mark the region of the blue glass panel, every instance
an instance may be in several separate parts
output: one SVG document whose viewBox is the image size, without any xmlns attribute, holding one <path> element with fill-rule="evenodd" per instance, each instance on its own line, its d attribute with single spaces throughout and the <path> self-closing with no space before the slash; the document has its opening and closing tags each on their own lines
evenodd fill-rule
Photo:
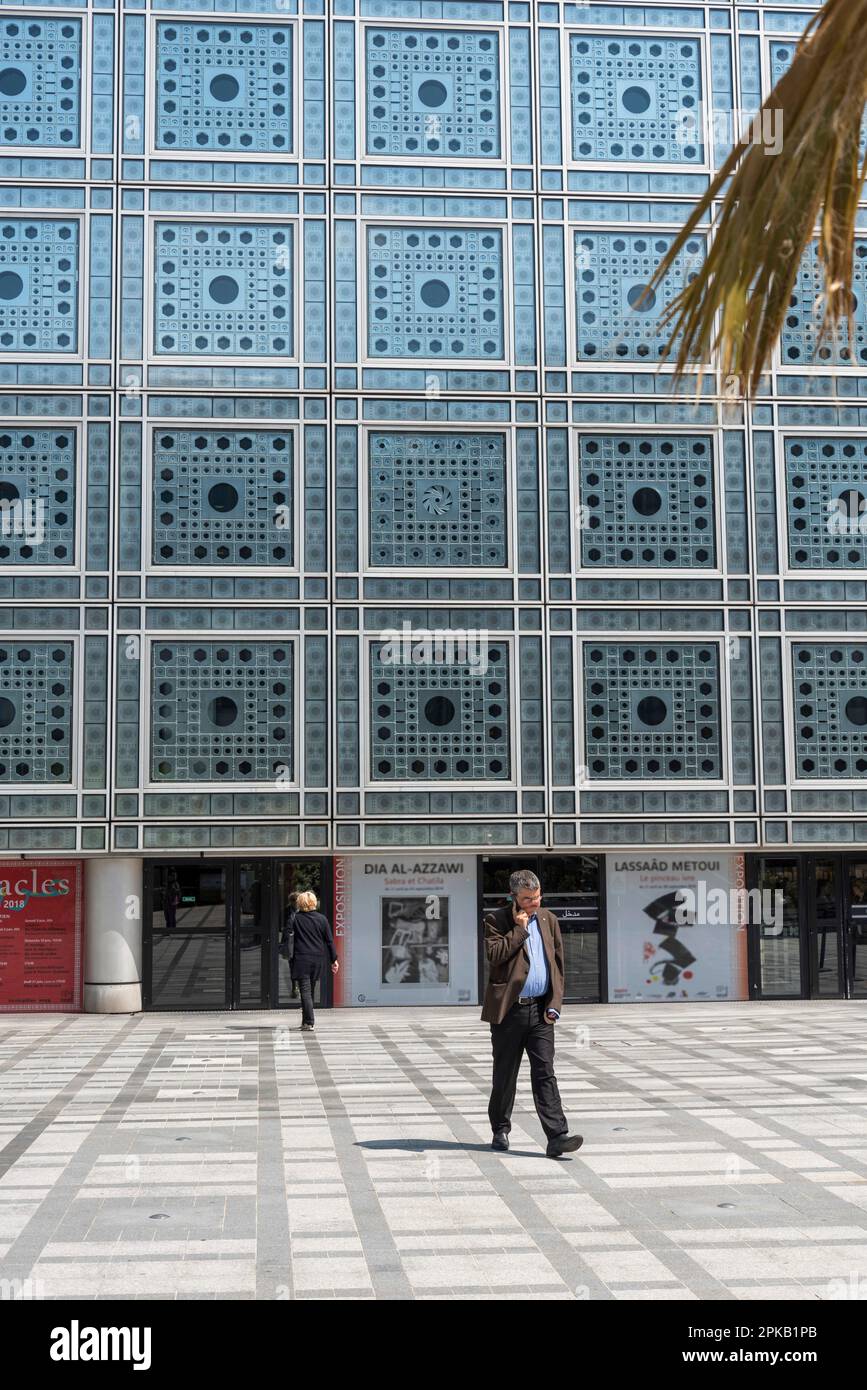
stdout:
<svg viewBox="0 0 867 1390">
<path fill-rule="evenodd" d="M 502 359 L 505 354 L 505 311 L 503 289 L 503 238 L 500 229 L 485 227 L 448 227 L 431 229 L 381 226 L 368 228 L 367 241 L 369 299 L 368 312 L 368 350 L 371 357 Z"/>
<path fill-rule="evenodd" d="M 466 658 L 450 659 L 447 647 L 430 663 L 407 660 L 399 642 L 374 643 L 371 649 L 370 687 L 371 731 L 371 772 L 374 780 L 497 780 L 509 778 L 509 658 L 506 643 L 481 642 L 483 663 L 473 666 Z"/>
<path fill-rule="evenodd" d="M 293 526 L 292 485 L 292 434 L 266 430 L 160 429 L 155 432 L 153 440 L 153 555 L 154 564 L 181 565 L 205 564 L 234 566 L 291 565 Z"/>
<path fill-rule="evenodd" d="M 660 359 L 671 330 L 660 327 L 659 318 L 695 272 L 691 267 L 703 257 L 705 246 L 703 237 L 692 237 L 657 291 L 644 295 L 647 285 L 673 238 L 665 234 L 575 231 L 574 238 L 577 353 L 579 360 L 601 360 L 648 361 Z"/>
<path fill-rule="evenodd" d="M 856 238 L 853 265 L 853 297 L 852 308 L 855 336 L 854 349 L 849 340 L 848 325 L 843 321 L 836 336 L 819 346 L 822 296 L 824 292 L 824 274 L 819 262 L 817 244 L 812 243 L 800 264 L 780 341 L 781 363 L 788 366 L 826 364 L 867 365 L 867 240 Z"/>
<path fill-rule="evenodd" d="M 792 649 L 797 776 L 803 778 L 863 778 L 867 770 L 867 647 L 853 644 L 796 644 Z"/>
<path fill-rule="evenodd" d="M 0 223 L 0 351 L 34 353 L 73 353 L 78 348 L 78 326 L 79 225 L 76 221 L 63 222 L 44 218 L 11 218 Z"/>
<path fill-rule="evenodd" d="M 570 41 L 571 67 L 572 153 L 575 160 L 655 161 L 697 164 L 704 163 L 700 114 L 702 96 L 700 44 L 695 40 L 611 35 L 572 35 Z"/>
<path fill-rule="evenodd" d="M 81 22 L 77 19 L 50 19 L 40 16 L 18 16 L 0 19 L 0 128 L 2 144 L 32 148 L 47 147 L 74 148 L 80 144 L 81 80 Z"/>
<path fill-rule="evenodd" d="M 713 452 L 711 438 L 680 435 L 582 435 L 580 441 L 580 483 L 583 565 L 590 567 L 680 566 L 694 568 L 715 567 Z"/>
<path fill-rule="evenodd" d="M 76 464 L 74 432 L 68 429 L 41 426 L 36 428 L 0 427 L 0 503 L 4 507 L 0 529 L 0 565 L 71 565 L 74 561 Z"/>
<path fill-rule="evenodd" d="M 832 437 L 817 438 L 790 438 L 785 440 L 785 457 L 789 561 L 792 568 L 815 569 L 863 568 L 867 562 L 867 444 L 863 439 Z"/>
<path fill-rule="evenodd" d="M 292 761 L 293 663 L 292 644 L 262 641 L 240 643 L 159 641 L 152 646 L 151 751 L 151 780 L 170 782 L 240 782 L 273 781 Z"/>
<path fill-rule="evenodd" d="M 506 493 L 504 436 L 499 434 L 412 434 L 386 432 L 369 435 L 370 561 L 373 566 L 503 566 L 506 562 Z"/>
<path fill-rule="evenodd" d="M 157 26 L 156 93 L 156 142 L 159 149 L 201 151 L 288 152 L 292 147 L 292 32 L 288 26 L 199 22 L 160 22 Z"/>
<path fill-rule="evenodd" d="M 584 659 L 585 746 L 590 778 L 645 779 L 719 778 L 723 775 L 718 645 L 598 643 L 585 646 Z"/>
<path fill-rule="evenodd" d="M 366 113 L 367 149 L 370 154 L 498 158 L 501 153 L 500 118 L 500 63 L 498 35 L 491 32 L 376 28 L 366 30 Z"/>
<path fill-rule="evenodd" d="M 187 354 L 283 356 L 293 352 L 293 236 L 291 227 L 251 223 L 239 224 L 171 222 L 157 224 L 155 231 L 155 348 L 158 354 Z"/>
<path fill-rule="evenodd" d="M 70 782 L 72 773 L 73 684 L 73 648 L 70 642 L 35 642 L 24 638 L 15 642 L 3 642 L 0 646 L 0 782 Z"/>
</svg>

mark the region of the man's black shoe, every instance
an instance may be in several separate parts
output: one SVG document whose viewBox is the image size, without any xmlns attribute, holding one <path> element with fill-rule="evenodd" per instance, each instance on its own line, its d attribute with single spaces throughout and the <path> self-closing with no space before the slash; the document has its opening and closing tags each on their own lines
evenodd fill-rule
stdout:
<svg viewBox="0 0 867 1390">
<path fill-rule="evenodd" d="M 583 1144 L 583 1137 L 579 1135 L 571 1135 L 567 1134 L 558 1136 L 548 1142 L 546 1153 L 547 1157 L 558 1158 L 564 1154 L 576 1151 Z"/>
<path fill-rule="evenodd" d="M 509 1149 L 508 1130 L 502 1129 L 494 1133 L 492 1141 L 492 1148 L 505 1151 Z"/>
</svg>

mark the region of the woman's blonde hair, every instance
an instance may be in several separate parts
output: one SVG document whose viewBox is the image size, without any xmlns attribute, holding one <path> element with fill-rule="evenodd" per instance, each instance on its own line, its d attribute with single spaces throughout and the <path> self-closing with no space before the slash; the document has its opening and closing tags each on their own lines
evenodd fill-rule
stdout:
<svg viewBox="0 0 867 1390">
<path fill-rule="evenodd" d="M 317 906 L 317 899 L 316 894 L 311 891 L 302 891 L 297 894 L 296 899 L 296 907 L 298 911 L 303 912 L 313 911 Z"/>
</svg>

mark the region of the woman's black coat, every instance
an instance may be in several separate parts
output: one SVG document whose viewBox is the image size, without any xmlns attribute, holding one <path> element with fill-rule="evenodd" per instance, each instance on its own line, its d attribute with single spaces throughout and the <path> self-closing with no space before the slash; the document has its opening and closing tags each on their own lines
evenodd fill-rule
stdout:
<svg viewBox="0 0 867 1390">
<path fill-rule="evenodd" d="M 287 914 L 284 932 L 294 930 L 294 950 L 292 960 L 292 975 L 311 973 L 319 975 L 327 958 L 333 963 L 337 958 L 331 927 L 326 917 L 318 911 L 305 912 L 289 910 Z"/>
</svg>

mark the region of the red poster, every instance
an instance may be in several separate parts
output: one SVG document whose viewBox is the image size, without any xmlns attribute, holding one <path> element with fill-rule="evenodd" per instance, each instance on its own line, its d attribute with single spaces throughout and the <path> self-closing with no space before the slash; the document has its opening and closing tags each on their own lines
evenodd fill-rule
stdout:
<svg viewBox="0 0 867 1390">
<path fill-rule="evenodd" d="M 83 865 L 74 861 L 42 861 L 34 862 L 0 863 L 0 1012 L 76 1012 L 82 1009 L 83 967 Z"/>
<path fill-rule="evenodd" d="M 345 974 L 348 966 L 350 940 L 349 939 L 349 925 L 351 918 L 351 860 L 342 856 L 335 856 L 333 866 L 334 936 L 336 953 L 340 968 L 333 980 L 333 1007 L 339 1007 L 346 1004 Z"/>
</svg>

